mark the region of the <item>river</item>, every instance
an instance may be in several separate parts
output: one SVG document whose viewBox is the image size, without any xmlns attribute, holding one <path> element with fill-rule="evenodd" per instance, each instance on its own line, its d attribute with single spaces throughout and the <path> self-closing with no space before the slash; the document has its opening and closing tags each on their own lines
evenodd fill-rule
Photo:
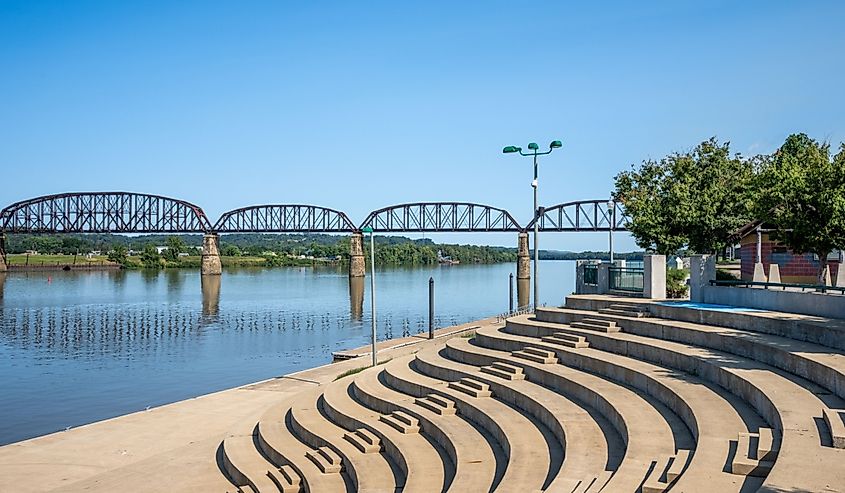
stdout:
<svg viewBox="0 0 845 493">
<path fill-rule="evenodd" d="M 0 277 L 0 445 L 329 363 L 333 351 L 361 346 L 369 343 L 370 319 L 369 278 L 350 282 L 343 267 L 314 268 L 233 269 L 216 278 L 202 280 L 198 270 L 67 272 L 11 272 Z M 444 327 L 499 314 L 508 309 L 508 275 L 516 269 L 513 263 L 489 265 L 466 265 L 379 269 L 376 275 L 376 302 L 379 340 L 427 331 L 429 276 L 436 281 L 436 326 Z M 558 306 L 574 288 L 574 261 L 541 261 L 541 303 Z"/>
</svg>

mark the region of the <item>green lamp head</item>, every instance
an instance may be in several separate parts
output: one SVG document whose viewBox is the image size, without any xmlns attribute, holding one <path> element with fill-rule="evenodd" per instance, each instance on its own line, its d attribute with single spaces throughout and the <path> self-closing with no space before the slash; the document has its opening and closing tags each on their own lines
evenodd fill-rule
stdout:
<svg viewBox="0 0 845 493">
<path fill-rule="evenodd" d="M 538 150 L 539 148 L 538 144 L 537 144 L 533 142 L 528 144 L 528 148 L 531 150 Z"/>
<path fill-rule="evenodd" d="M 518 152 L 522 149 L 521 148 L 514 146 L 508 146 L 503 148 L 503 153 L 513 153 Z"/>
<path fill-rule="evenodd" d="M 555 140 L 550 143 L 550 149 L 559 148 L 563 147 L 562 146 L 562 142 L 559 140 Z"/>
</svg>

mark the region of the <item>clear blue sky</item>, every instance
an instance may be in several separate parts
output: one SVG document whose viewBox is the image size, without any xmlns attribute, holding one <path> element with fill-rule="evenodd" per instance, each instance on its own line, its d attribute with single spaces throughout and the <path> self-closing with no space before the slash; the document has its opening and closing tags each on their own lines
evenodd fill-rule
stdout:
<svg viewBox="0 0 845 493">
<path fill-rule="evenodd" d="M 4 205 L 23 198 L 64 191 L 125 190 L 163 194 L 196 202 L 214 219 L 224 210 L 260 203 L 312 203 L 345 210 L 357 223 L 371 210 L 399 202 L 430 200 L 474 201 L 507 208 L 526 223 L 531 211 L 530 161 L 500 154 L 503 145 L 563 139 L 564 147 L 541 162 L 541 205 L 608 196 L 614 174 L 644 159 L 686 149 L 711 136 L 731 141 L 735 150 L 747 154 L 772 151 L 789 133 L 800 131 L 837 143 L 845 139 L 844 2 L 730 1 L 688 2 L 530 2 L 228 2 L 0 1 L 0 201 Z M 606 249 L 605 235 L 545 235 L 541 248 Z M 439 235 L 436 240 L 515 245 L 513 235 Z M 633 241 L 620 239 L 620 248 L 633 248 Z"/>
</svg>

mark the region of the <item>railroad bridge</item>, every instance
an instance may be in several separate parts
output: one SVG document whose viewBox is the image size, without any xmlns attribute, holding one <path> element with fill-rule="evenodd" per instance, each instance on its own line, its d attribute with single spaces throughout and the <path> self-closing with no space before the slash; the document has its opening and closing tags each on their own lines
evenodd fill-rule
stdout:
<svg viewBox="0 0 845 493">
<path fill-rule="evenodd" d="M 218 244 L 219 234 L 234 233 L 334 233 L 351 235 L 349 275 L 353 277 L 364 277 L 363 229 L 377 233 L 510 232 L 518 234 L 518 251 L 517 278 L 523 280 L 530 278 L 528 232 L 536 226 L 539 232 L 592 232 L 625 231 L 629 219 L 620 205 L 605 199 L 573 201 L 538 209 L 531 220 L 523 226 L 507 210 L 487 205 L 465 202 L 420 202 L 395 205 L 372 211 L 358 226 L 342 211 L 315 205 L 297 204 L 273 204 L 249 206 L 225 212 L 212 224 L 202 208 L 187 201 L 156 195 L 125 192 L 77 192 L 42 196 L 13 203 L 0 211 L 0 272 L 6 269 L 5 234 L 118 233 L 200 233 L 204 234 L 201 272 L 205 275 L 218 275 L 222 273 Z"/>
</svg>

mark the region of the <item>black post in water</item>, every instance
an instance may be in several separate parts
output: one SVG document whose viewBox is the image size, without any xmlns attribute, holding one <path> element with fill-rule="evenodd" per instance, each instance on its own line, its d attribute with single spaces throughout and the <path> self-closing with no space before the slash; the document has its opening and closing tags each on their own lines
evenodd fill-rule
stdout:
<svg viewBox="0 0 845 493">
<path fill-rule="evenodd" d="M 430 277 L 429 284 L 429 339 L 434 339 L 434 281 L 433 277 Z"/>
<path fill-rule="evenodd" d="M 509 313 L 512 313 L 514 311 L 513 302 L 514 298 L 513 291 L 513 282 L 514 274 L 510 272 L 509 279 Z"/>
</svg>

